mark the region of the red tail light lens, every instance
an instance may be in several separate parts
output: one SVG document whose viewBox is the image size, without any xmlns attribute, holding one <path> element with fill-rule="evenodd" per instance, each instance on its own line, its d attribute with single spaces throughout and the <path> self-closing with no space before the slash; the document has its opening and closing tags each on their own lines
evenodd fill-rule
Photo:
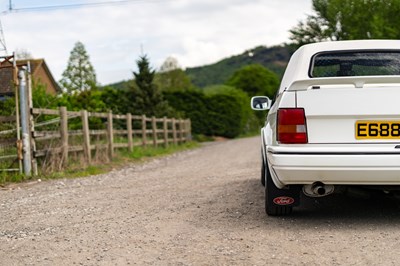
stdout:
<svg viewBox="0 0 400 266">
<path fill-rule="evenodd" d="M 303 108 L 283 108 L 278 110 L 277 117 L 278 126 L 277 127 L 277 139 L 280 143 L 287 144 L 303 144 L 308 143 L 307 130 L 306 123 L 305 112 Z"/>
</svg>

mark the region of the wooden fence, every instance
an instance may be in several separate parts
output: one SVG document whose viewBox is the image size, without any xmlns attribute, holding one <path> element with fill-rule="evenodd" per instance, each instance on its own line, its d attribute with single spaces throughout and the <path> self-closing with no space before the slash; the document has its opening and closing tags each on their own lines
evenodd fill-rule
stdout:
<svg viewBox="0 0 400 266">
<path fill-rule="evenodd" d="M 16 124 L 16 116 L 0 116 L 0 171 L 12 172 L 16 172 L 20 170 L 20 167 L 17 161 L 22 158 L 22 153 L 17 151 L 22 151 L 21 142 L 17 142 L 17 135 L 15 130 Z"/>
<path fill-rule="evenodd" d="M 61 107 L 57 110 L 32 108 L 31 112 L 32 117 L 30 123 L 31 132 L 32 170 L 37 174 L 38 162 L 58 160 L 57 164 L 57 168 L 62 168 L 68 165 L 71 154 L 83 156 L 83 162 L 90 165 L 94 157 L 99 153 L 106 154 L 108 160 L 113 158 L 116 149 L 125 148 L 131 152 L 138 146 L 162 146 L 167 147 L 172 144 L 177 144 L 185 142 L 191 139 L 191 121 L 187 120 L 163 117 L 161 118 L 131 115 L 132 114 L 120 115 L 110 113 L 95 113 L 84 110 L 76 112 L 68 111 L 65 107 Z M 0 117 L 4 121 L 6 117 Z"/>
</svg>

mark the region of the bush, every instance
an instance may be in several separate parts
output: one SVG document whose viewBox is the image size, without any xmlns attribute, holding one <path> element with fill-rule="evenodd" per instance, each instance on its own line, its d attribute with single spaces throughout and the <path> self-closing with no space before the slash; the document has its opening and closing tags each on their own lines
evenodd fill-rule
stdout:
<svg viewBox="0 0 400 266">
<path fill-rule="evenodd" d="M 207 135 L 207 132 L 209 132 L 209 127 L 207 115 L 208 112 L 206 99 L 205 94 L 200 91 L 190 90 L 189 91 L 185 91 L 165 92 L 164 95 L 169 104 L 173 108 L 178 111 L 178 116 L 183 117 L 190 118 L 192 125 L 192 133 L 197 134 L 203 134 Z"/>
<path fill-rule="evenodd" d="M 254 121 L 254 115 L 251 111 L 248 96 L 242 91 L 226 86 L 216 86 L 208 89 L 204 92 L 196 90 L 169 92 L 164 93 L 165 97 L 171 106 L 178 111 L 185 117 L 190 118 L 192 122 L 192 131 L 194 135 L 221 136 L 231 138 L 237 137 L 238 135 L 246 133 L 250 130 L 249 121 Z M 259 126 L 256 122 L 254 126 Z"/>
</svg>

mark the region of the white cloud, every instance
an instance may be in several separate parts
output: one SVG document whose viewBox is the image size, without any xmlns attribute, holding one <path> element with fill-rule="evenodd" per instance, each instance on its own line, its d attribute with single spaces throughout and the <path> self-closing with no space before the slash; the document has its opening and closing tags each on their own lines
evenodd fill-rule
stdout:
<svg viewBox="0 0 400 266">
<path fill-rule="evenodd" d="M 26 49 L 36 57 L 44 57 L 57 80 L 66 66 L 69 54 L 75 42 L 80 41 L 84 43 L 97 72 L 98 80 L 103 84 L 131 78 L 133 69 L 135 69 L 135 61 L 141 53 L 141 44 L 149 56 L 154 68 L 158 68 L 169 55 L 177 57 L 181 65 L 186 67 L 212 63 L 226 57 L 260 45 L 273 45 L 288 41 L 288 30 L 300 20 L 305 18 L 305 14 L 311 12 L 311 0 L 218 0 L 166 0 L 149 2 L 139 1 L 132 4 L 106 6 L 93 8 L 71 9 L 44 12 L 12 13 L 1 17 L 8 50 L 12 51 L 18 48 Z M 27 6 L 35 6 L 38 1 L 25 1 Z M 19 4 L 23 6 L 23 0 Z"/>
</svg>

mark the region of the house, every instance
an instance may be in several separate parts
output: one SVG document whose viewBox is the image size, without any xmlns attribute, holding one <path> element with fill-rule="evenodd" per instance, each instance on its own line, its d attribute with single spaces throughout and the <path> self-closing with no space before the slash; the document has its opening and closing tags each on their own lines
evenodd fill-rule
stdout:
<svg viewBox="0 0 400 266">
<path fill-rule="evenodd" d="M 46 92 L 50 94 L 55 95 L 61 91 L 60 87 L 52 75 L 44 59 L 29 59 L 27 60 L 17 60 L 17 66 L 24 66 L 30 63 L 33 84 L 43 84 L 46 88 Z M 14 95 L 13 80 L 13 72 L 12 63 L 6 60 L 0 63 L 0 98 Z"/>
</svg>

